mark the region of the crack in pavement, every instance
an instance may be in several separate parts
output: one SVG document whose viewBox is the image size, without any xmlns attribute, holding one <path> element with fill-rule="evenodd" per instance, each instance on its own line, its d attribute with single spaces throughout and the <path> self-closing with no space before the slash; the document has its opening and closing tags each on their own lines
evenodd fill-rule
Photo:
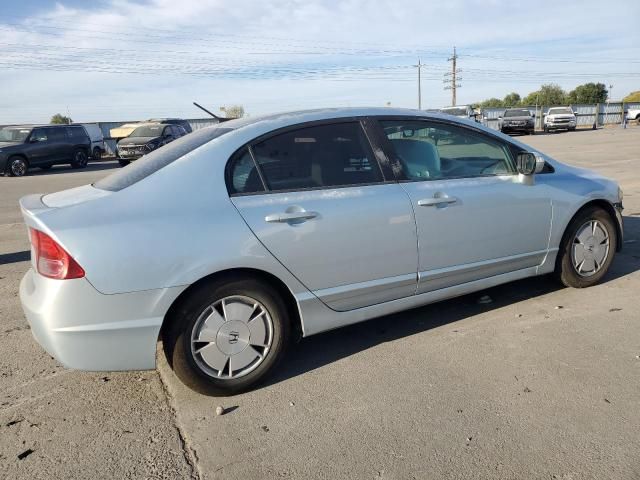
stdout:
<svg viewBox="0 0 640 480">
<path fill-rule="evenodd" d="M 169 408 L 174 422 L 174 426 L 178 434 L 181 447 L 184 458 L 191 470 L 191 478 L 195 480 L 202 480 L 203 478 L 199 465 L 199 460 L 197 454 L 190 441 L 186 432 L 178 419 L 175 399 L 171 391 L 162 368 L 157 368 L 156 370 Z M 157 355 L 162 354 L 158 352 Z"/>
</svg>

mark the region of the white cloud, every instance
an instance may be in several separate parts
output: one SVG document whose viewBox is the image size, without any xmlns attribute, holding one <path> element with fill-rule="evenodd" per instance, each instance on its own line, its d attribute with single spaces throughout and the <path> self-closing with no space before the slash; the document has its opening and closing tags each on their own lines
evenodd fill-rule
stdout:
<svg viewBox="0 0 640 480">
<path fill-rule="evenodd" d="M 23 20 L 0 21 L 0 77 L 3 95 L 0 105 L 0 122 L 45 121 L 55 112 L 70 110 L 74 119 L 82 121 L 129 119 L 163 115 L 200 116 L 191 103 L 194 99 L 214 109 L 223 104 L 241 103 L 249 113 L 330 105 L 383 105 L 388 101 L 397 106 L 416 106 L 416 71 L 410 67 L 420 55 L 429 66 L 424 69 L 423 105 L 440 106 L 448 103 L 448 93 L 442 89 L 442 75 L 448 64 L 445 59 L 452 45 L 458 45 L 460 53 L 480 56 L 460 58 L 463 86 L 458 96 L 462 103 L 515 91 L 526 94 L 549 78 L 567 88 L 586 81 L 614 82 L 614 98 L 637 88 L 640 63 L 628 61 L 611 63 L 611 59 L 640 59 L 637 27 L 640 5 L 634 0 L 604 4 L 600 1 L 566 2 L 436 1 L 311 1 L 297 0 L 234 2 L 218 0 L 156 0 L 145 2 L 115 0 L 101 7 L 72 8 L 62 0 L 48 11 L 42 9 Z M 608 64 L 524 60 L 531 58 L 566 59 L 585 61 L 608 59 Z"/>
</svg>

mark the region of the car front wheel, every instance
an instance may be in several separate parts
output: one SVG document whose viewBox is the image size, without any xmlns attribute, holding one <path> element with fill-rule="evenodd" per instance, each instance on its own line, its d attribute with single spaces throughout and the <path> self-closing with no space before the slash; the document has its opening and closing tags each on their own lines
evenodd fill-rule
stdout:
<svg viewBox="0 0 640 480">
<path fill-rule="evenodd" d="M 286 306 L 274 288 L 250 278 L 238 278 L 206 283 L 190 294 L 172 316 L 163 336 L 164 349 L 169 363 L 180 380 L 194 390 L 209 395 L 227 395 L 245 391 L 264 379 L 281 358 L 288 343 L 290 329 Z"/>
<path fill-rule="evenodd" d="M 10 158 L 8 162 L 8 166 L 7 170 L 10 176 L 17 177 L 24 176 L 27 172 L 29 166 L 27 160 L 22 157 L 16 156 Z"/>
<path fill-rule="evenodd" d="M 617 243 L 617 232 L 611 217 L 604 209 L 592 207 L 579 212 L 569 225 L 565 233 L 560 249 L 556 267 L 556 274 L 561 282 L 566 286 L 577 288 L 583 288 L 591 286 L 599 282 L 606 273 L 612 263 Z"/>
</svg>

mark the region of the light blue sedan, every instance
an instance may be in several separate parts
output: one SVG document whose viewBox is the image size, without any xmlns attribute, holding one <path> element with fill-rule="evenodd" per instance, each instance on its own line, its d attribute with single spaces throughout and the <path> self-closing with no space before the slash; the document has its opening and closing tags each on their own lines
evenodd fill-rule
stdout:
<svg viewBox="0 0 640 480">
<path fill-rule="evenodd" d="M 309 335 L 535 275 L 554 274 L 564 285 L 581 288 L 595 284 L 604 276 L 622 242 L 622 194 L 616 183 L 587 170 L 567 166 L 508 137 L 474 123 L 449 116 L 402 109 L 376 108 L 316 110 L 237 120 L 193 132 L 92 185 L 43 196 L 33 195 L 21 199 L 22 211 L 32 239 L 32 267 L 21 282 L 20 297 L 35 338 L 52 355 L 68 367 L 86 370 L 154 369 L 157 339 L 161 338 L 169 362 L 184 383 L 203 393 L 228 394 L 248 389 L 274 369 L 292 338 Z"/>
</svg>

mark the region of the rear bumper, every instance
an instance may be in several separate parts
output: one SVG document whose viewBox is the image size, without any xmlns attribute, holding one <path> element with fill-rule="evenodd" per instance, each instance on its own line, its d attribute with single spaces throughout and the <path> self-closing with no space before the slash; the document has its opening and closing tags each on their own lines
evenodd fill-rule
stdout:
<svg viewBox="0 0 640 480">
<path fill-rule="evenodd" d="M 66 367 L 83 370 L 102 371 L 154 369 L 156 344 L 164 316 L 170 305 L 184 287 L 109 295 L 100 294 L 86 279 L 64 280 L 54 280 L 43 277 L 30 269 L 20 283 L 20 299 L 34 338 L 46 351 Z"/>
</svg>

